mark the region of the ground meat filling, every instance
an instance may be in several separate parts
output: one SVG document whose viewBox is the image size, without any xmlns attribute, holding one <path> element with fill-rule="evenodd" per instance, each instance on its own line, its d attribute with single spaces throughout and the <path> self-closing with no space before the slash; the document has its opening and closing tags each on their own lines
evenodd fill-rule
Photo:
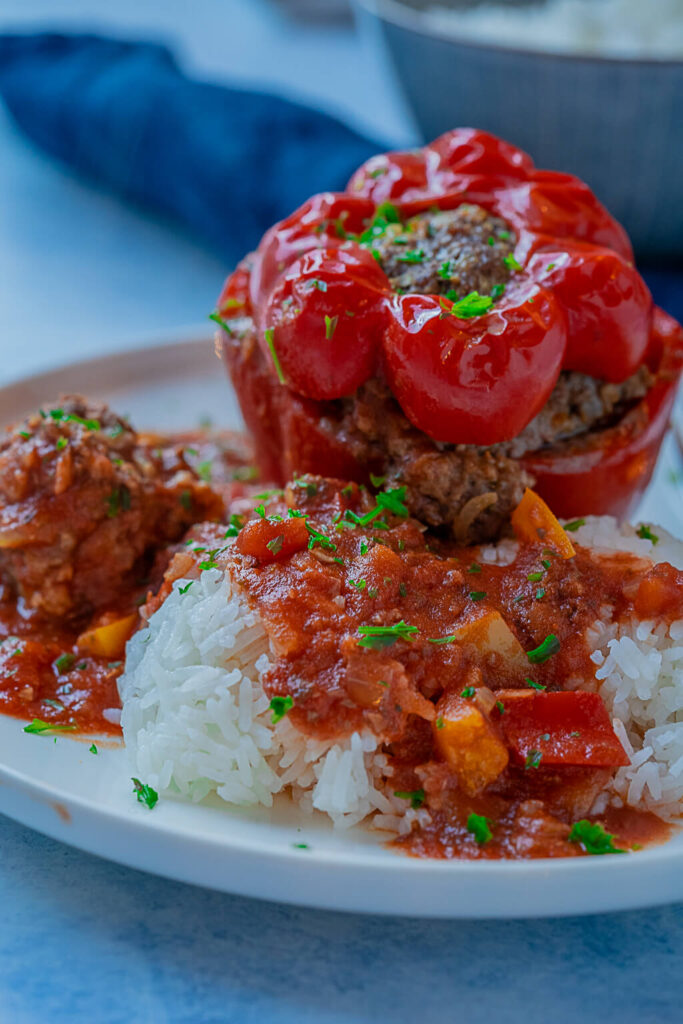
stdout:
<svg viewBox="0 0 683 1024">
<path fill-rule="evenodd" d="M 103 607 L 111 608 L 160 547 L 179 539 L 196 520 L 217 519 L 223 514 L 223 502 L 187 463 L 182 446 L 137 434 L 125 420 L 113 415 L 106 406 L 88 404 L 77 396 L 67 396 L 21 423 L 0 445 L 0 584 L 23 602 L 25 610 L 58 621 L 79 619 Z"/>
<path fill-rule="evenodd" d="M 454 210 L 430 212 L 419 215 L 402 224 L 391 224 L 373 243 L 373 249 L 393 288 L 398 292 L 413 292 L 443 295 L 454 301 L 475 291 L 482 295 L 499 297 L 510 277 L 510 271 L 504 259 L 513 253 L 516 238 L 505 222 L 477 206 L 464 204 Z"/>
</svg>

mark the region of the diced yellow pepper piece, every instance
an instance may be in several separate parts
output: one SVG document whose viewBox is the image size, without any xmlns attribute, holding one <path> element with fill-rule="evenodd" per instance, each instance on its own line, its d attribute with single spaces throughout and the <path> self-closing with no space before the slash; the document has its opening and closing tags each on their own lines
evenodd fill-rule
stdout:
<svg viewBox="0 0 683 1024">
<path fill-rule="evenodd" d="M 93 656 L 111 658 L 117 658 L 124 654 L 126 643 L 132 633 L 138 618 L 137 614 L 131 614 L 88 630 L 80 635 L 77 642 L 79 649 L 85 653 Z"/>
<path fill-rule="evenodd" d="M 454 629 L 454 635 L 461 644 L 470 643 L 485 655 L 495 653 L 507 662 L 513 670 L 520 672 L 523 676 L 528 674 L 528 661 L 525 651 L 517 638 L 498 611 L 492 610 L 478 618 L 466 623 L 462 627 Z"/>
<path fill-rule="evenodd" d="M 442 711 L 437 705 L 437 717 L 432 728 L 437 749 L 456 774 L 461 788 L 469 795 L 476 795 L 497 779 L 507 766 L 509 758 L 508 750 L 490 722 L 471 699 L 451 696 Z"/>
<path fill-rule="evenodd" d="M 557 552 L 560 557 L 567 559 L 574 557 L 575 550 L 566 532 L 548 506 L 535 492 L 527 487 L 521 501 L 512 514 L 511 523 L 515 534 L 520 540 L 535 544 L 540 544 Z"/>
</svg>

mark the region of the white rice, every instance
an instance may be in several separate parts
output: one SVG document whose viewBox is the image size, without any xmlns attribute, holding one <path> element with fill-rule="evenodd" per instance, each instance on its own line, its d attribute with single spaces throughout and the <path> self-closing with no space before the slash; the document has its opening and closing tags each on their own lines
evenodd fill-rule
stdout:
<svg viewBox="0 0 683 1024">
<path fill-rule="evenodd" d="M 303 736 L 286 717 L 274 726 L 262 682 L 272 654 L 265 628 L 227 573 L 215 569 L 204 571 L 186 590 L 189 580 L 177 580 L 169 597 L 128 644 L 126 667 L 119 684 L 123 708 L 121 722 L 134 773 L 160 792 L 198 801 L 212 793 L 230 804 L 271 806 L 275 794 L 286 791 L 304 811 L 326 813 L 338 828 L 346 828 L 372 816 L 373 826 L 401 833 L 409 831 L 414 822 L 428 820 L 428 811 L 410 809 L 406 800 L 394 796 L 387 759 L 372 732 L 355 733 L 340 741 L 320 741 Z M 652 809 L 669 818 L 681 815 L 683 806 L 683 620 L 666 627 L 636 620 L 613 622 L 612 608 L 606 607 L 588 635 L 596 668 L 594 680 L 579 685 L 599 690 L 613 717 L 615 728 L 632 760 L 629 766 L 619 770 L 605 800 Z M 608 517 L 589 517 L 572 538 L 599 553 L 623 549 L 654 561 L 670 561 L 683 569 L 683 545 L 657 526 L 657 545 Z M 514 558 L 514 542 L 481 550 L 482 559 L 504 563 Z"/>
</svg>

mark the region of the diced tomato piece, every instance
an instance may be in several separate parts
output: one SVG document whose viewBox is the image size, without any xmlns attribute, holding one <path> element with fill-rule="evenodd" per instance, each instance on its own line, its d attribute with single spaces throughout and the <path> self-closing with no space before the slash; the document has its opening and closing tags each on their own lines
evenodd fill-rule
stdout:
<svg viewBox="0 0 683 1024">
<path fill-rule="evenodd" d="M 282 561 L 298 551 L 306 548 L 310 537 L 304 518 L 294 518 L 275 522 L 265 517 L 249 521 L 240 532 L 234 545 L 241 554 L 253 556 L 262 562 Z"/>
<path fill-rule="evenodd" d="M 503 706 L 500 725 L 514 762 L 534 766 L 572 766 L 615 767 L 629 764 L 629 759 L 613 729 L 609 715 L 599 694 L 577 691 L 543 693 L 531 690 L 497 691 L 496 696 Z"/>
</svg>

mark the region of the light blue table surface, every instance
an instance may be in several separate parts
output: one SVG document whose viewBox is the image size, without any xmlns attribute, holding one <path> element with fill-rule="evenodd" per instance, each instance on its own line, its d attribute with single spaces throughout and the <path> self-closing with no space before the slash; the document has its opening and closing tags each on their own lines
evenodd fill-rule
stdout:
<svg viewBox="0 0 683 1024">
<path fill-rule="evenodd" d="M 680 991 L 683 944 L 683 914 L 679 907 L 582 919 L 489 923 L 395 920 L 301 910 L 211 893 L 122 868 L 60 845 L 0 816 L 0 1024 L 101 1024 L 210 1024 L 214 1022 L 281 1024 L 376 1022 L 568 1024 L 617 1021 L 652 1024 L 683 1020 Z M 213 302 L 226 268 L 186 238 L 78 182 L 30 149 L 0 112 L 0 384 L 43 368 L 154 338 L 201 320 Z M 372 133 L 403 143 L 414 137 L 403 106 L 384 71 L 347 31 L 332 37 L 321 29 L 292 30 L 263 0 L 169 0 L 163 5 L 120 0 L 112 11 L 92 0 L 2 0 L 0 28 L 42 24 L 88 25 L 129 34 L 159 34 L 175 43 L 198 72 L 267 84 L 345 113 Z"/>
</svg>

